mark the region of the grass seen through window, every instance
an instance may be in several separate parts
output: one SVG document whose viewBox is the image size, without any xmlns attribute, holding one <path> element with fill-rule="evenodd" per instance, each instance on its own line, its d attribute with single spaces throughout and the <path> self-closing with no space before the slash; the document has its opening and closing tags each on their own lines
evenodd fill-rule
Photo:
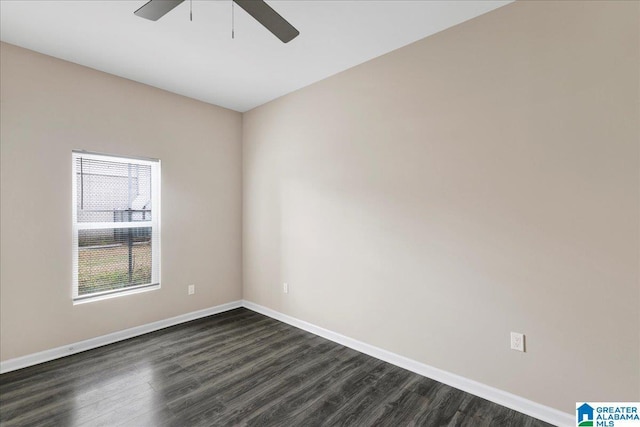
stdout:
<svg viewBox="0 0 640 427">
<path fill-rule="evenodd" d="M 127 244 L 114 243 L 95 246 L 80 246 L 78 256 L 78 279 L 80 295 L 117 289 L 140 284 L 146 284 L 151 282 L 151 241 L 143 241 L 134 243 L 132 248 L 133 268 L 131 274 L 131 282 L 129 278 L 129 252 Z"/>
</svg>

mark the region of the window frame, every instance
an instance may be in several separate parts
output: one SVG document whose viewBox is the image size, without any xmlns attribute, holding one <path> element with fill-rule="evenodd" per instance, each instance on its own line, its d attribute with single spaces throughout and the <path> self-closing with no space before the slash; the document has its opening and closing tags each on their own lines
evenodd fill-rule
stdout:
<svg viewBox="0 0 640 427">
<path fill-rule="evenodd" d="M 74 305 L 153 290 L 160 289 L 161 285 L 161 236 L 160 232 L 161 216 L 160 193 L 161 175 L 161 163 L 159 159 L 106 154 L 79 150 L 72 150 L 72 269 L 72 300 Z M 78 178 L 77 158 L 151 166 L 151 221 L 108 222 L 78 222 Z M 152 260 L 151 275 L 151 283 L 130 286 L 122 288 L 79 295 L 79 230 L 144 228 L 151 227 L 151 254 Z"/>
</svg>

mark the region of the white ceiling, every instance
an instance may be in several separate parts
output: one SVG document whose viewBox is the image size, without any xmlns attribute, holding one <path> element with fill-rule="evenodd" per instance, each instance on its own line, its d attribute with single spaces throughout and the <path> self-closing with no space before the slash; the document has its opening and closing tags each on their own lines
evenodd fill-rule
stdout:
<svg viewBox="0 0 640 427">
<path fill-rule="evenodd" d="M 504 5 L 512 1 L 355 0 L 288 1 L 268 0 L 269 4 L 300 31 L 300 36 L 285 45 L 236 5 L 235 10 L 235 39 L 231 39 L 231 0 L 193 0 L 193 22 L 189 21 L 189 0 L 184 2 L 155 23 L 138 17 L 133 14 L 146 0 L 76 0 L 72 1 L 0 0 L 0 37 L 2 41 L 220 106 L 243 112 L 351 67 Z"/>
</svg>

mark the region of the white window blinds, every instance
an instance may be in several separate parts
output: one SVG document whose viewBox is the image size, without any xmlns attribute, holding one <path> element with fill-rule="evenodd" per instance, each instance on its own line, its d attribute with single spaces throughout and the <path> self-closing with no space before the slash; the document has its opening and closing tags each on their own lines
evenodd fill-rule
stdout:
<svg viewBox="0 0 640 427">
<path fill-rule="evenodd" d="M 160 270 L 159 205 L 160 161 L 143 160 L 77 152 L 73 153 L 73 299 L 79 300 L 160 285 Z"/>
</svg>

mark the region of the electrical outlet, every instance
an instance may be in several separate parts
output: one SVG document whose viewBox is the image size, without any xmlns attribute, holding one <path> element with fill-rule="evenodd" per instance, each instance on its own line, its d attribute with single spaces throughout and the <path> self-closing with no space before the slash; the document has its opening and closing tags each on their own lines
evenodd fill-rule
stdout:
<svg viewBox="0 0 640 427">
<path fill-rule="evenodd" d="M 525 352 L 525 339 L 524 334 L 521 333 L 511 332 L 511 349 L 514 350 L 518 351 Z"/>
<path fill-rule="evenodd" d="M 188 295 L 192 295 L 195 294 L 195 285 L 193 284 L 189 285 L 188 286 Z"/>
<path fill-rule="evenodd" d="M 289 292 L 289 287 L 287 283 L 283 283 L 283 292 L 286 294 L 290 293 Z"/>
</svg>

